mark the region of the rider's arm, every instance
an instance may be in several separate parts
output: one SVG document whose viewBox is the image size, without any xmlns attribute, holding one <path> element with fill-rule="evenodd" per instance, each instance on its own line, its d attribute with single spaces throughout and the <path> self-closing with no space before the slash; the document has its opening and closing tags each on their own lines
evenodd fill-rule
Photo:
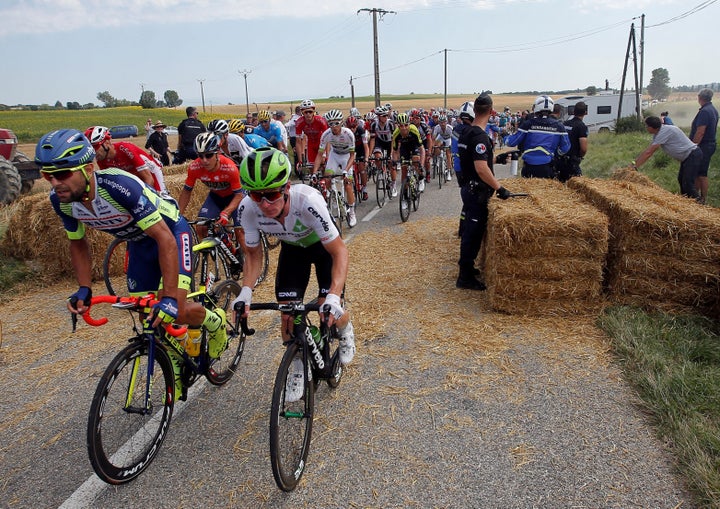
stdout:
<svg viewBox="0 0 720 509">
<path fill-rule="evenodd" d="M 143 182 L 149 186 L 154 189 L 155 187 L 155 182 L 152 175 L 151 171 L 146 167 L 136 168 L 136 174 Z"/>
<path fill-rule="evenodd" d="M 320 167 L 323 161 L 324 153 L 324 149 L 322 145 L 318 148 L 318 152 L 315 160 L 313 164 L 313 173 L 316 173 Z"/>
<path fill-rule="evenodd" d="M 192 189 L 188 189 L 187 187 L 183 187 L 180 194 L 178 201 L 178 205 L 180 214 L 184 215 L 187 206 L 189 202 L 191 197 Z"/>
<path fill-rule="evenodd" d="M 155 240 L 158 246 L 158 259 L 161 271 L 163 287 L 162 292 L 163 296 L 178 298 L 178 278 L 179 272 L 178 251 L 178 247 L 174 236 L 167 225 L 164 221 L 159 221 L 143 231 Z"/>
<path fill-rule="evenodd" d="M 227 207 L 221 211 L 225 213 L 226 215 L 230 217 L 234 214 L 238 207 L 243 197 L 242 192 L 238 192 L 234 194 L 232 199 Z"/>
<path fill-rule="evenodd" d="M 81 237 L 83 238 L 70 240 L 70 249 L 71 261 L 78 285 L 92 288 L 92 278 L 91 273 L 92 267 L 90 247 L 86 237 Z M 77 311 L 82 313 L 90 304 L 86 302 L 82 307 L 78 306 Z M 69 303 L 67 308 L 71 309 Z"/>
</svg>

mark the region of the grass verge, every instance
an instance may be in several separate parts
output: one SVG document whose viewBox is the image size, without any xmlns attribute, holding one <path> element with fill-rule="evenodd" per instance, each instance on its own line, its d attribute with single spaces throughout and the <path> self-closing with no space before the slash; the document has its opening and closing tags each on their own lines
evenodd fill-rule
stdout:
<svg viewBox="0 0 720 509">
<path fill-rule="evenodd" d="M 716 321 L 694 316 L 674 316 L 661 313 L 649 313 L 629 307 L 614 307 L 606 310 L 599 320 L 599 326 L 610 336 L 616 353 L 623 366 L 625 376 L 638 392 L 643 406 L 651 416 L 659 435 L 675 453 L 677 467 L 696 496 L 700 508 L 720 507 L 720 390 L 720 326 Z"/>
</svg>

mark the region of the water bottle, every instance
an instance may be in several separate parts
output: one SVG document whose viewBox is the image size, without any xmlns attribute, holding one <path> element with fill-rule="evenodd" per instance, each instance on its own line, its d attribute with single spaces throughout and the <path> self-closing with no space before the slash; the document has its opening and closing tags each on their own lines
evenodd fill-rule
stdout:
<svg viewBox="0 0 720 509">
<path fill-rule="evenodd" d="M 310 330 L 312 337 L 319 349 L 323 348 L 323 342 L 322 337 L 318 328 L 317 326 L 311 325 Z"/>
<path fill-rule="evenodd" d="M 197 328 L 188 328 L 184 347 L 187 354 L 192 357 L 198 356 L 200 354 L 201 336 L 201 329 Z"/>
</svg>

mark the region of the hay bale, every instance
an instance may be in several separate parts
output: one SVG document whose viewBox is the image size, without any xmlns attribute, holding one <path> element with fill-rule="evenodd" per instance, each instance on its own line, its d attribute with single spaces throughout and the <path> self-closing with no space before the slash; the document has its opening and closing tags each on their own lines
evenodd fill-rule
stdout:
<svg viewBox="0 0 720 509">
<path fill-rule="evenodd" d="M 540 179 L 521 179 L 508 185 L 513 192 L 523 192 L 531 195 L 525 198 L 513 198 L 506 201 L 491 199 L 484 265 L 491 305 L 495 310 L 531 315 L 558 315 L 595 313 L 602 308 L 603 268 L 608 246 L 608 217 L 583 201 L 581 197 L 558 182 Z"/>
<path fill-rule="evenodd" d="M 632 167 L 617 168 L 610 176 L 610 179 L 635 183 L 658 189 L 662 188 L 654 182 L 648 177 Z"/>
<path fill-rule="evenodd" d="M 616 302 L 683 312 L 691 310 L 709 313 L 718 308 L 720 281 L 720 210 L 699 205 L 695 201 L 666 191 L 658 187 L 621 180 L 579 179 L 569 180 L 568 186 L 585 196 L 608 215 L 610 222 L 610 240 L 607 265 L 607 286 L 611 299 Z"/>
</svg>

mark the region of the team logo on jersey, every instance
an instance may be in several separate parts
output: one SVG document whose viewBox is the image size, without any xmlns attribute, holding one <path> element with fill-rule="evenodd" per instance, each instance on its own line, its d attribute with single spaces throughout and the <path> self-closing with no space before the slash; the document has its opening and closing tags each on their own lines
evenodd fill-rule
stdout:
<svg viewBox="0 0 720 509">
<path fill-rule="evenodd" d="M 487 152 L 487 148 L 485 144 L 484 143 L 480 143 L 476 145 L 475 151 L 479 154 L 484 154 Z"/>
</svg>

